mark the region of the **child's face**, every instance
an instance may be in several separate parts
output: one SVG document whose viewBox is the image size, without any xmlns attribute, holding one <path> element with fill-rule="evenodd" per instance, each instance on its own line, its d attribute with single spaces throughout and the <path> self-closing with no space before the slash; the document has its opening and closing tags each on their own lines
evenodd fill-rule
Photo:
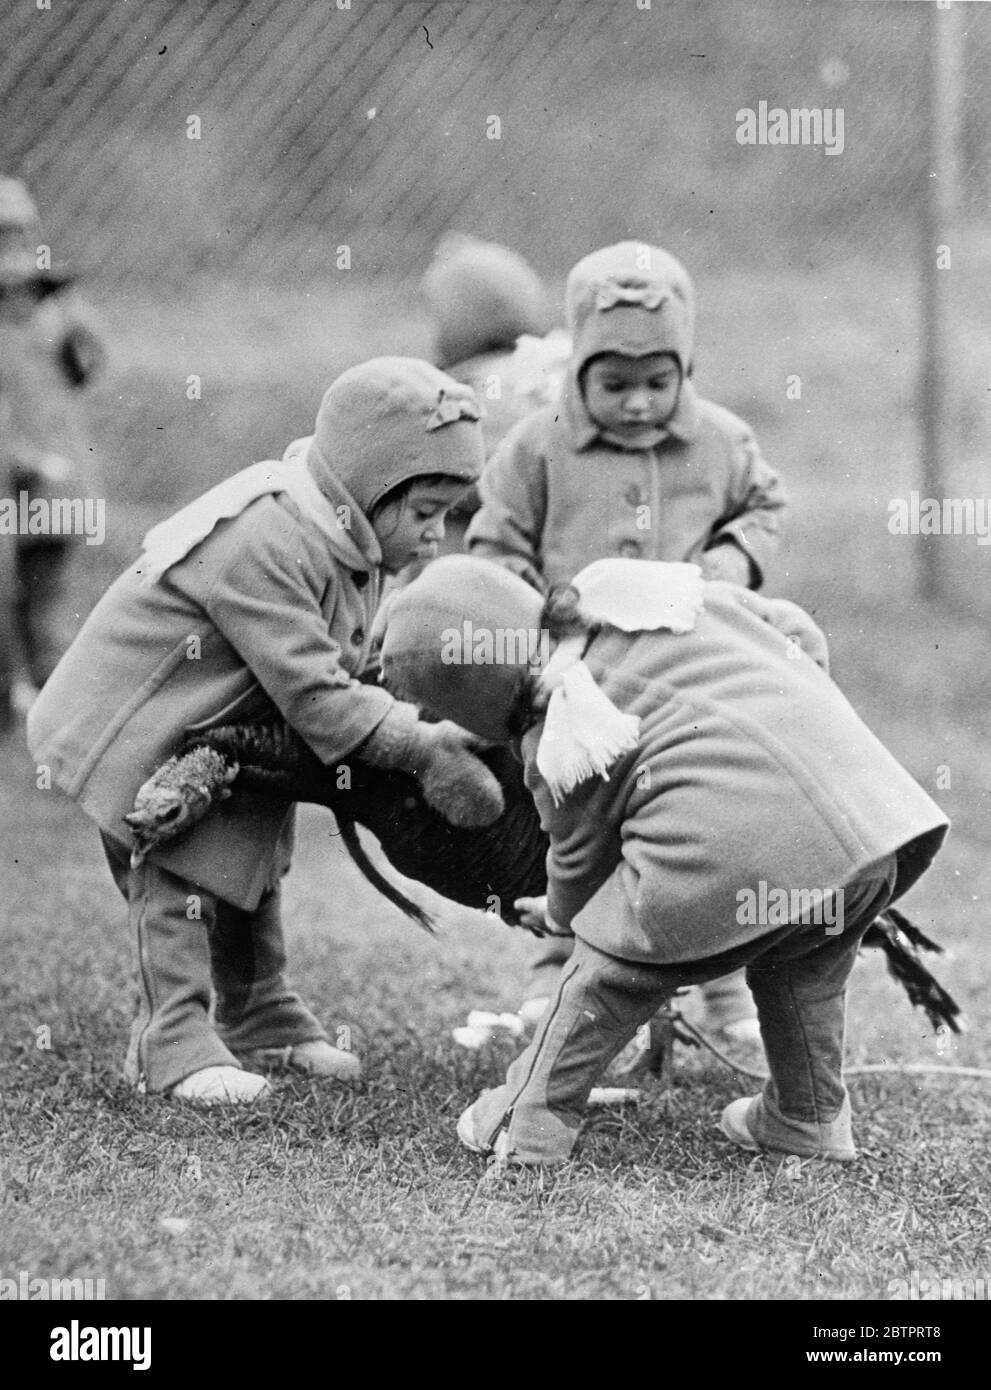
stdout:
<svg viewBox="0 0 991 1390">
<path fill-rule="evenodd" d="M 668 353 L 656 353 L 634 358 L 615 353 L 608 353 L 594 359 L 583 372 L 582 385 L 586 408 L 595 422 L 633 447 L 655 435 L 658 428 L 664 425 L 675 409 L 681 384 L 681 376 L 676 359 Z"/>
<path fill-rule="evenodd" d="M 426 560 L 434 558 L 445 533 L 444 523 L 447 511 L 465 492 L 466 484 L 453 481 L 416 482 L 393 500 L 387 500 L 375 514 L 372 525 L 382 550 L 382 569 L 395 574 L 416 559 Z"/>
</svg>

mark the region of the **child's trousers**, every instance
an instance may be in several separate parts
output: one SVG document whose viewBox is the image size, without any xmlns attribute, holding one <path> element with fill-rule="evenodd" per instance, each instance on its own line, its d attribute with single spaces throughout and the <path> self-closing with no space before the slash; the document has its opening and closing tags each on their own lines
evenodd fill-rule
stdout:
<svg viewBox="0 0 991 1390">
<path fill-rule="evenodd" d="M 753 1016 L 753 1006 L 742 968 L 719 979 L 703 983 L 700 990 L 706 1005 L 706 1023 L 711 1027 L 719 1027 Z M 567 936 L 553 936 L 536 943 L 537 948 L 531 959 L 525 1000 L 553 996 L 573 950 L 574 938 Z"/>
<path fill-rule="evenodd" d="M 694 962 L 657 965 L 626 961 L 606 954 L 579 938 L 558 988 L 527 1050 L 510 1065 L 504 1085 L 483 1095 L 472 1108 L 474 1138 L 482 1149 L 492 1149 L 501 1130 L 506 1129 L 505 1157 L 520 1163 L 559 1163 L 571 1154 L 589 1092 L 608 1064 L 677 989 L 723 976 L 744 964 L 755 1000 L 770 1073 L 763 1095 L 765 1112 L 785 1132 L 789 1122 L 826 1124 L 838 1116 L 848 1100 L 842 1076 L 845 1018 L 845 988 L 863 933 L 890 901 L 898 869 L 893 856 L 844 888 L 842 932 L 832 935 L 823 923 L 796 922 L 717 956 Z"/>
<path fill-rule="evenodd" d="M 21 651 L 27 668 L 25 673 L 38 689 L 47 681 L 67 644 L 62 628 L 66 575 L 71 556 L 71 543 L 63 538 L 56 539 L 47 537 L 24 542 L 22 537 L 17 549 L 17 591 L 15 614 Z"/>
<path fill-rule="evenodd" d="M 282 1048 L 326 1037 L 324 1028 L 284 980 L 285 958 L 278 884 L 263 895 L 256 912 L 248 913 L 147 861 L 132 869 L 125 847 L 104 834 L 103 844 L 116 884 L 128 902 L 130 923 L 136 944 L 139 1011 L 133 1025 L 125 1067 L 126 1078 L 152 1092 L 166 1091 L 194 1072 L 210 1066 L 241 1066 L 234 1054 L 261 1048 Z"/>
</svg>

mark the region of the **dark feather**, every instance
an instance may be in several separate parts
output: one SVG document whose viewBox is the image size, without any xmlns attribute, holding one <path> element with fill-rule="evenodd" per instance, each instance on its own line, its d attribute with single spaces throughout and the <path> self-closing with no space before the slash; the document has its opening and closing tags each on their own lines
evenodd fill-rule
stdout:
<svg viewBox="0 0 991 1390">
<path fill-rule="evenodd" d="M 943 949 L 894 908 L 889 908 L 872 923 L 862 940 L 862 946 L 882 949 L 889 972 L 904 988 L 912 1005 L 923 1009 L 936 1032 L 943 1025 L 958 1033 L 964 1032 L 966 1026 L 960 1007 L 952 997 L 939 983 L 923 963 L 919 953 L 921 949 L 941 954 Z"/>
<path fill-rule="evenodd" d="M 389 882 L 368 858 L 360 841 L 354 821 L 339 818 L 338 823 L 344 843 L 352 859 L 370 884 L 393 904 L 429 933 L 434 934 L 434 921 L 433 917 L 407 897 L 398 886 Z"/>
</svg>

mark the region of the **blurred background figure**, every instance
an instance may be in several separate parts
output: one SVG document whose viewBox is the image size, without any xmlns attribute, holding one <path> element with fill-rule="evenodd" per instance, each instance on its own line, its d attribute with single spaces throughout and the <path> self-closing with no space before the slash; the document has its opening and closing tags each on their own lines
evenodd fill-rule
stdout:
<svg viewBox="0 0 991 1390">
<path fill-rule="evenodd" d="M 25 184 L 0 175 L 0 496 L 17 504 L 23 492 L 30 498 L 79 498 L 92 495 L 97 485 L 81 418 L 73 396 L 97 375 L 105 359 L 104 348 L 69 290 L 76 276 L 64 267 L 52 268 L 50 249 L 42 243 L 38 210 Z M 0 727 L 10 722 L 16 712 L 24 712 L 56 662 L 65 643 L 60 612 L 72 536 L 46 534 L 0 535 Z"/>
<path fill-rule="evenodd" d="M 484 409 L 482 424 L 487 458 L 509 430 L 525 416 L 556 398 L 570 355 L 570 339 L 562 327 L 556 327 L 550 297 L 536 272 L 521 256 L 504 246 L 459 233 L 447 233 L 438 243 L 432 263 L 422 281 L 422 292 L 434 325 L 434 362 L 456 379 L 472 387 Z M 474 486 L 449 516 L 442 553 L 461 553 L 467 525 L 480 503 Z"/>
</svg>

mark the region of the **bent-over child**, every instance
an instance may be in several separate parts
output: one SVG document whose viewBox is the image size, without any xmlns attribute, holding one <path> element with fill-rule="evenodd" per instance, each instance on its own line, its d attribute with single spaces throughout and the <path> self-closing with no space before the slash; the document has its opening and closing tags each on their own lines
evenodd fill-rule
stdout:
<svg viewBox="0 0 991 1390">
<path fill-rule="evenodd" d="M 567 605 L 553 592 L 548 600 L 503 567 L 470 557 L 443 557 L 397 597 L 390 610 L 382 651 L 383 670 L 392 689 L 488 740 L 518 744 L 548 839 L 547 928 L 573 936 L 575 948 L 529 1046 L 510 1066 L 504 1085 L 483 1094 L 460 1118 L 457 1133 L 469 1148 L 523 1164 L 559 1163 L 571 1154 L 590 1088 L 635 1033 L 676 990 L 744 968 L 756 1003 L 770 1075 L 760 1095 L 733 1101 L 723 1113 L 722 1130 L 743 1148 L 846 1160 L 855 1157 L 849 1098 L 842 1075 L 846 985 L 862 936 L 878 914 L 912 887 L 940 849 L 948 824 L 942 812 L 865 726 L 825 671 L 826 639 L 800 607 L 723 582 L 703 582 L 695 565 L 601 560 L 576 575 Z M 444 662 L 445 634 L 468 621 L 475 632 L 523 631 L 534 636 L 501 664 Z M 788 903 L 784 915 L 766 905 Z"/>
<path fill-rule="evenodd" d="M 325 393 L 313 435 L 290 445 L 281 461 L 258 463 L 234 475 L 149 532 L 143 552 L 101 599 L 28 713 L 28 741 L 33 756 L 98 825 L 113 878 L 127 900 L 137 954 L 138 1008 L 124 1073 L 138 1088 L 203 1102 L 250 1101 L 269 1088 L 262 1071 L 278 1062 L 318 1075 L 350 1079 L 359 1071 L 356 1057 L 331 1045 L 322 1024 L 286 982 L 279 884 L 291 861 L 293 805 L 238 787 L 185 837 L 134 858 L 126 819 L 141 783 L 191 735 L 229 722 L 260 722 L 278 713 L 332 771 L 354 751 L 371 764 L 431 775 L 443 803 L 466 735 L 446 724 L 427 725 L 380 686 L 356 680 L 367 664 L 382 575 L 434 554 L 443 537 L 445 510 L 479 474 L 483 456 L 478 406 L 472 392 L 424 361 L 382 357 L 348 370 Z"/>
</svg>

